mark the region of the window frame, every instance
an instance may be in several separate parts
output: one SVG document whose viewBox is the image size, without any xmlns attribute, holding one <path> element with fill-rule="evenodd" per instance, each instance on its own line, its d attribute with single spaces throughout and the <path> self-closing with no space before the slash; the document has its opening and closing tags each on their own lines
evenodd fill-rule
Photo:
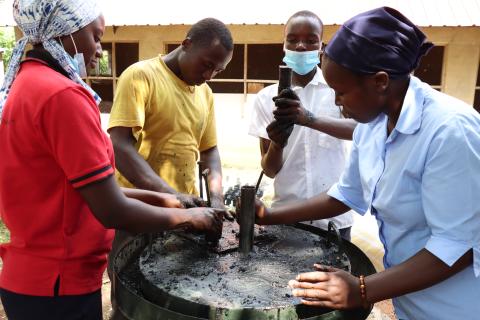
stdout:
<svg viewBox="0 0 480 320">
<path fill-rule="evenodd" d="M 480 112 L 480 98 L 478 100 L 476 106 L 475 96 L 476 98 L 478 92 L 479 98 L 480 96 L 480 60 L 479 58 L 477 69 L 477 76 L 475 81 L 476 81 L 474 92 L 472 107 L 479 112 Z"/>
<path fill-rule="evenodd" d="M 250 79 L 247 77 L 248 63 L 248 44 L 255 45 L 259 44 L 268 45 L 283 45 L 283 41 L 282 43 L 274 42 L 276 43 L 235 43 L 235 45 L 243 45 L 244 56 L 243 63 L 243 78 L 239 79 L 223 79 L 213 78 L 207 82 L 226 83 L 243 83 L 243 93 L 245 100 L 248 93 L 248 84 L 253 83 L 274 84 L 278 82 L 278 79 Z M 164 51 L 167 55 L 169 45 L 179 45 L 182 43 L 173 41 L 171 42 L 164 42 Z M 228 94 L 236 94 L 234 93 L 225 93 Z"/>
<path fill-rule="evenodd" d="M 243 45 L 244 54 L 243 69 L 243 79 L 222 79 L 214 78 L 208 81 L 210 82 L 223 83 L 243 83 L 243 94 L 246 100 L 247 94 L 251 94 L 248 91 L 248 87 L 249 83 L 253 83 L 272 84 L 278 83 L 278 79 L 250 79 L 247 74 L 249 57 L 248 56 L 248 45 L 256 45 L 260 44 L 265 45 L 283 45 L 283 42 L 251 43 L 246 42 L 244 43 L 235 43 L 235 45 Z M 438 47 L 443 47 L 442 65 L 440 67 L 441 69 L 440 84 L 429 85 L 433 88 L 443 92 L 445 83 L 445 74 L 446 58 L 448 47 L 448 43 L 436 43 L 435 46 Z M 171 42 L 164 42 L 164 52 L 168 54 L 168 45 L 180 45 L 182 42 L 173 41 Z M 480 89 L 479 85 L 476 89 Z M 415 72 L 412 73 L 415 75 Z"/>
<path fill-rule="evenodd" d="M 442 43 L 444 42 L 440 43 L 434 43 L 434 47 L 443 47 L 443 52 L 441 68 L 440 79 L 440 84 L 436 85 L 438 84 L 432 85 L 433 84 L 428 83 L 432 88 L 437 90 L 441 92 L 445 92 L 445 88 L 446 64 L 446 60 L 448 47 L 448 43 Z M 414 70 L 413 75 L 417 77 L 418 77 L 415 73 L 416 70 Z"/>
<path fill-rule="evenodd" d="M 117 75 L 116 54 L 116 44 L 119 43 L 138 44 L 138 52 L 139 60 L 135 62 L 140 61 L 140 41 L 126 41 L 104 41 L 105 44 L 109 43 L 112 47 L 111 56 L 112 56 L 111 61 L 111 66 L 112 76 L 107 76 L 97 75 L 93 76 L 87 75 L 85 81 L 90 87 L 92 84 L 92 80 L 111 80 L 113 89 L 113 96 L 115 95 L 117 82 L 120 75 Z"/>
</svg>

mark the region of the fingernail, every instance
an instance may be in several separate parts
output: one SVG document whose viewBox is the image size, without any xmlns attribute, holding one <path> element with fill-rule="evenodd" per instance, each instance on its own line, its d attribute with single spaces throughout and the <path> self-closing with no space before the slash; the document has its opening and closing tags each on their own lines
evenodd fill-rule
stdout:
<svg viewBox="0 0 480 320">
<path fill-rule="evenodd" d="M 326 269 L 324 265 L 318 264 L 316 264 L 313 266 L 321 271 L 325 270 Z"/>
</svg>

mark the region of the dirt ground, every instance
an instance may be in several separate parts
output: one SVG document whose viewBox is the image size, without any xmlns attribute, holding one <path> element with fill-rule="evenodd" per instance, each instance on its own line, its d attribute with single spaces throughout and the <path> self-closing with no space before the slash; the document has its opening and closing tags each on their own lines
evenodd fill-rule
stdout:
<svg viewBox="0 0 480 320">
<path fill-rule="evenodd" d="M 106 272 L 105 272 L 103 277 L 102 288 L 102 301 L 103 319 L 106 320 L 110 319 L 110 317 L 112 310 L 110 299 L 111 289 L 111 283 Z"/>
</svg>

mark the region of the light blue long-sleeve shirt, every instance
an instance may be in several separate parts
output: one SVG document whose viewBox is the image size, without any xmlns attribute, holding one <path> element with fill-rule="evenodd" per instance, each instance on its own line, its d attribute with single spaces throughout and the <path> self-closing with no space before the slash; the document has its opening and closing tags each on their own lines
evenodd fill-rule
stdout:
<svg viewBox="0 0 480 320">
<path fill-rule="evenodd" d="M 362 214 L 370 210 L 376 216 L 381 240 L 385 249 L 384 264 L 386 268 L 400 264 L 424 248 L 450 266 L 469 250 L 473 248 L 474 258 L 473 264 L 450 278 L 429 288 L 393 299 L 397 316 L 401 319 L 449 320 L 458 319 L 480 319 L 480 116 L 471 106 L 439 92 L 412 76 L 397 124 L 391 133 L 387 135 L 387 116 L 383 114 L 368 124 L 359 124 L 354 133 L 351 155 L 340 181 L 329 190 L 328 194 Z"/>
</svg>

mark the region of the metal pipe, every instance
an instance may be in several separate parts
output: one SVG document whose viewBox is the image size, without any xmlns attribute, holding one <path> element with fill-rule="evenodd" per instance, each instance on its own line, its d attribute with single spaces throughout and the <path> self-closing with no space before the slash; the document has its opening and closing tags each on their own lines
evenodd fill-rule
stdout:
<svg viewBox="0 0 480 320">
<path fill-rule="evenodd" d="M 199 192 L 200 198 L 204 199 L 203 198 L 203 185 L 202 181 L 203 165 L 203 161 L 198 161 L 197 164 L 198 164 L 199 188 Z"/>
<path fill-rule="evenodd" d="M 211 199 L 210 188 L 209 183 L 208 176 L 210 172 L 210 169 L 208 168 L 204 170 L 203 169 L 202 175 L 205 182 L 205 190 L 207 198 L 207 206 L 210 207 L 211 207 Z"/>
<path fill-rule="evenodd" d="M 289 88 L 291 88 L 292 82 L 292 69 L 289 67 L 284 65 L 280 65 L 279 68 L 279 80 L 278 89 L 278 93 L 279 95 L 282 90 Z"/>
<path fill-rule="evenodd" d="M 242 255 L 248 255 L 253 247 L 254 230 L 255 218 L 255 198 L 256 194 L 254 186 L 243 186 L 241 189 L 240 214 L 239 219 L 239 224 L 240 228 L 239 233 L 239 248 Z"/>
<path fill-rule="evenodd" d="M 257 195 L 258 190 L 264 174 L 264 171 L 262 170 L 257 181 L 255 188 L 255 192 Z"/>
<path fill-rule="evenodd" d="M 210 172 L 210 168 L 206 168 L 201 174 L 205 183 L 205 191 L 207 198 L 207 207 L 212 207 L 211 197 L 209 181 L 208 176 Z M 207 234 L 205 240 L 206 238 L 206 241 L 214 246 L 216 246 L 222 236 L 223 224 L 222 227 L 219 231 L 218 234 Z"/>
<path fill-rule="evenodd" d="M 280 65 L 279 68 L 279 78 L 278 89 L 277 93 L 280 94 L 283 90 L 292 88 L 292 69 L 289 67 L 284 65 Z M 294 126 L 294 123 L 290 121 L 283 121 L 282 123 L 288 126 L 284 129 L 287 133 L 288 131 L 288 136 L 290 135 L 293 130 Z M 288 140 L 287 139 L 284 143 L 283 147 L 284 147 L 288 144 Z"/>
</svg>

